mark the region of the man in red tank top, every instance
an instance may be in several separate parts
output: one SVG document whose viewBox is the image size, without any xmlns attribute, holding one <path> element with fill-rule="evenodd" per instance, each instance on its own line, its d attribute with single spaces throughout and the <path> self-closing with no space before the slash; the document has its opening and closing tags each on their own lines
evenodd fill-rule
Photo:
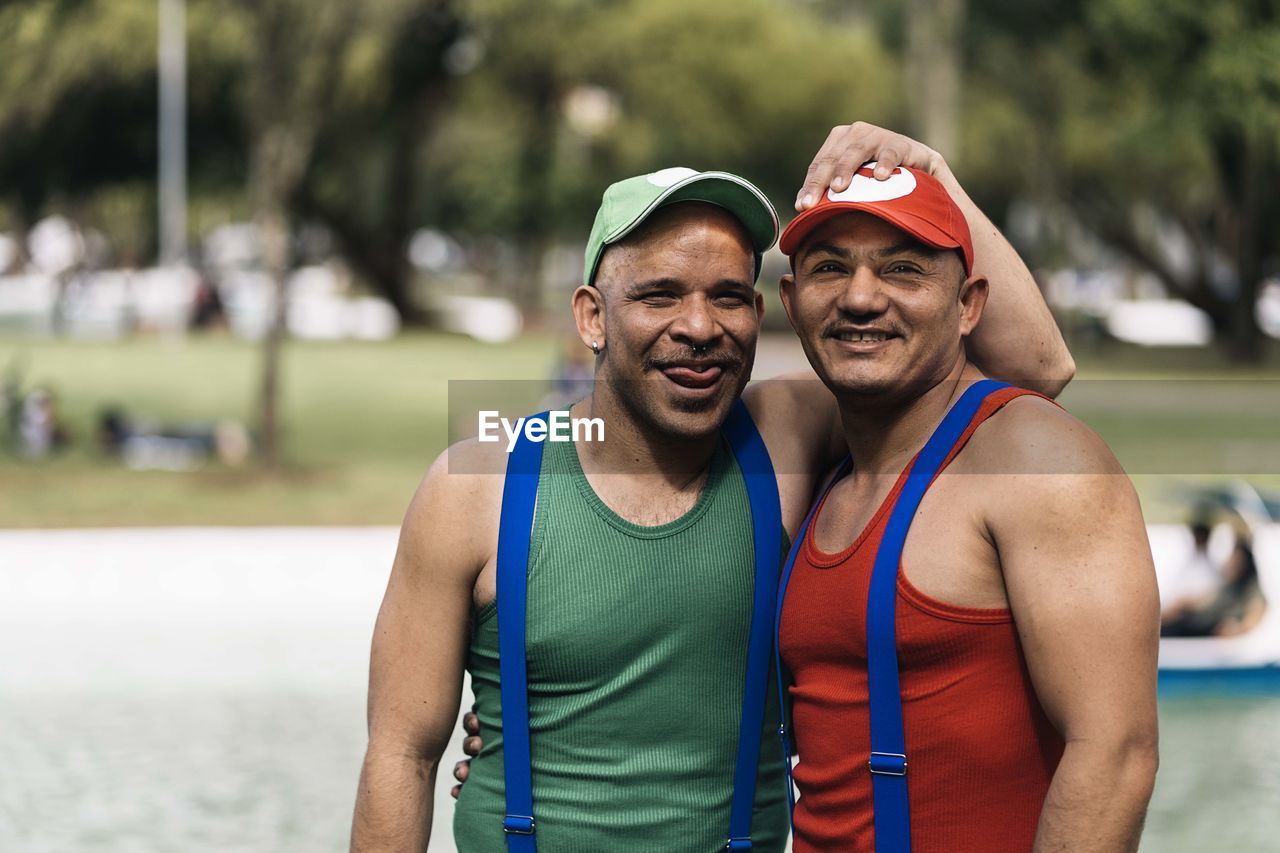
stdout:
<svg viewBox="0 0 1280 853">
<path fill-rule="evenodd" d="M 894 610 L 912 853 L 1135 850 L 1157 763 L 1155 695 L 1159 599 L 1137 496 L 1117 462 L 1097 435 L 1046 398 L 1011 386 L 985 398 L 921 500 L 901 550 Z M 973 244 L 963 216 L 938 182 L 917 169 L 894 169 L 888 180 L 874 181 L 873 162 L 798 216 L 780 240 L 794 271 L 782 279 L 782 302 L 811 362 L 839 404 L 853 466 L 827 490 L 800 545 L 782 609 L 779 650 L 791 681 L 798 788 L 795 851 L 877 850 L 870 753 L 867 621 L 871 568 L 912 461 L 953 403 L 982 374 L 966 358 L 965 341 L 980 321 L 988 295 L 987 281 L 973 274 Z"/>
</svg>

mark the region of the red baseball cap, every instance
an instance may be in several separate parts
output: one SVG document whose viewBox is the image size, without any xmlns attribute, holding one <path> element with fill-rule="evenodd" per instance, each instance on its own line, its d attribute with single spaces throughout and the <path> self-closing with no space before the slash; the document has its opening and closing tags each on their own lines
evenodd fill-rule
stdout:
<svg viewBox="0 0 1280 853">
<path fill-rule="evenodd" d="M 974 257 L 971 235 L 963 214 L 939 181 L 927 173 L 908 167 L 896 167 L 888 179 L 879 182 L 872 173 L 877 163 L 873 161 L 858 169 L 847 188 L 839 192 L 828 190 L 817 205 L 799 214 L 784 230 L 779 243 L 780 251 L 789 256 L 793 255 L 811 232 L 832 218 L 853 211 L 862 211 L 877 217 L 910 234 L 928 245 L 942 249 L 959 249 L 963 257 L 966 273 L 972 274 Z"/>
</svg>

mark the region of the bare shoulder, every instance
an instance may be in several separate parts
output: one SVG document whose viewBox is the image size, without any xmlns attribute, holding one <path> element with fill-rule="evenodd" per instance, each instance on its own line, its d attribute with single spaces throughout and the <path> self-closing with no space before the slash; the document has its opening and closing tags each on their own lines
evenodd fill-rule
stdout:
<svg viewBox="0 0 1280 853">
<path fill-rule="evenodd" d="M 452 567 L 459 571 L 477 573 L 495 552 L 507 455 L 501 444 L 470 439 L 453 445 L 439 455 L 425 473 L 408 507 L 401 527 L 399 555 L 428 573 Z"/>
<path fill-rule="evenodd" d="M 1107 444 L 1091 428 L 1055 404 L 1041 398 L 1027 396 L 1012 400 L 973 435 L 973 456 L 964 463 L 965 472 L 982 475 L 987 487 L 983 489 L 986 524 L 1000 546 L 1023 541 L 1037 543 L 1090 540 L 1112 534 L 1146 544 L 1140 505 L 1134 487 Z"/>
<path fill-rule="evenodd" d="M 1037 396 L 1027 395 L 1012 399 L 974 434 L 972 442 L 975 457 L 994 472 L 1014 474 L 1072 474 L 1117 475 L 1127 481 L 1122 468 L 1109 447 L 1093 429 L 1055 403 Z"/>
<path fill-rule="evenodd" d="M 839 416 L 834 396 L 812 372 L 796 372 L 753 383 L 744 392 L 742 398 L 772 455 L 799 455 L 795 461 L 802 466 L 790 470 L 806 470 L 809 466 L 809 460 L 823 458 Z"/>
</svg>

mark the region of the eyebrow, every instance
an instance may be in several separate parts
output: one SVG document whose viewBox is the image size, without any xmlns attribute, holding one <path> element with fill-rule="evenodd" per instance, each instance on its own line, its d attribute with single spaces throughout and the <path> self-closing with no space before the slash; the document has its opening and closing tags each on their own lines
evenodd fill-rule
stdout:
<svg viewBox="0 0 1280 853">
<path fill-rule="evenodd" d="M 878 257 L 883 257 L 900 254 L 908 254 L 927 259 L 936 259 L 942 254 L 942 250 L 928 245 L 919 240 L 911 239 L 895 245 L 877 250 L 873 254 Z"/>
<path fill-rule="evenodd" d="M 942 251 L 929 246 L 918 240 L 910 239 L 888 247 L 873 250 L 867 253 L 875 258 L 882 258 L 894 255 L 905 254 L 912 255 L 924 259 L 936 259 Z M 804 252 L 801 261 L 806 261 L 814 254 L 831 255 L 847 261 L 852 260 L 855 253 L 845 248 L 824 242 L 815 244 Z"/>
<path fill-rule="evenodd" d="M 626 294 L 635 294 L 648 289 L 657 288 L 683 289 L 686 287 L 685 283 L 677 279 L 669 277 L 660 277 L 660 278 L 644 280 L 629 284 L 626 289 Z M 730 287 L 744 291 L 754 291 L 754 285 L 743 280 L 729 279 L 722 279 L 716 282 L 715 287 Z"/>
</svg>

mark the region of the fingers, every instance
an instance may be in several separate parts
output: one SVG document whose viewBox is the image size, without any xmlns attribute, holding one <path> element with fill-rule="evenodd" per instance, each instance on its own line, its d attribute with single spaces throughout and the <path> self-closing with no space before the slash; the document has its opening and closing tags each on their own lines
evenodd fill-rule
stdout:
<svg viewBox="0 0 1280 853">
<path fill-rule="evenodd" d="M 935 175 L 941 163 L 941 156 L 930 148 L 904 135 L 864 122 L 834 127 L 809 167 L 805 181 L 795 201 L 796 211 L 802 211 L 816 204 L 828 188 L 838 192 L 848 187 L 858 168 L 871 160 L 877 163 L 872 175 L 878 180 L 887 180 L 896 168 L 907 165 Z"/>
<path fill-rule="evenodd" d="M 903 155 L 894 144 L 887 143 L 877 153 L 874 158 L 877 164 L 873 173 L 876 180 L 885 180 L 890 177 L 894 169 L 903 164 Z"/>
<path fill-rule="evenodd" d="M 470 759 L 456 761 L 453 770 L 453 776 L 459 783 L 451 788 L 450 793 L 455 800 L 459 797 L 463 784 L 468 780 Z"/>
<path fill-rule="evenodd" d="M 836 168 L 839 155 L 843 148 L 843 139 L 850 128 L 842 125 L 833 128 L 808 168 L 805 180 L 796 198 L 795 207 L 798 212 L 816 204 L 821 193 L 825 191 Z"/>
<path fill-rule="evenodd" d="M 465 732 L 469 735 L 480 735 L 480 726 L 478 716 L 473 712 L 468 712 L 464 715 L 463 722 L 463 727 Z"/>
<path fill-rule="evenodd" d="M 864 163 L 876 158 L 875 138 L 873 134 L 864 132 L 850 139 L 849 143 L 839 158 L 830 183 L 831 189 L 839 192 L 848 187 L 853 176 Z M 871 131 L 879 131 L 873 126 L 864 126 Z"/>
<path fill-rule="evenodd" d="M 472 736 L 463 739 L 462 746 L 464 753 L 470 757 L 474 757 L 479 754 L 483 746 L 483 740 L 478 736 Z"/>
</svg>

